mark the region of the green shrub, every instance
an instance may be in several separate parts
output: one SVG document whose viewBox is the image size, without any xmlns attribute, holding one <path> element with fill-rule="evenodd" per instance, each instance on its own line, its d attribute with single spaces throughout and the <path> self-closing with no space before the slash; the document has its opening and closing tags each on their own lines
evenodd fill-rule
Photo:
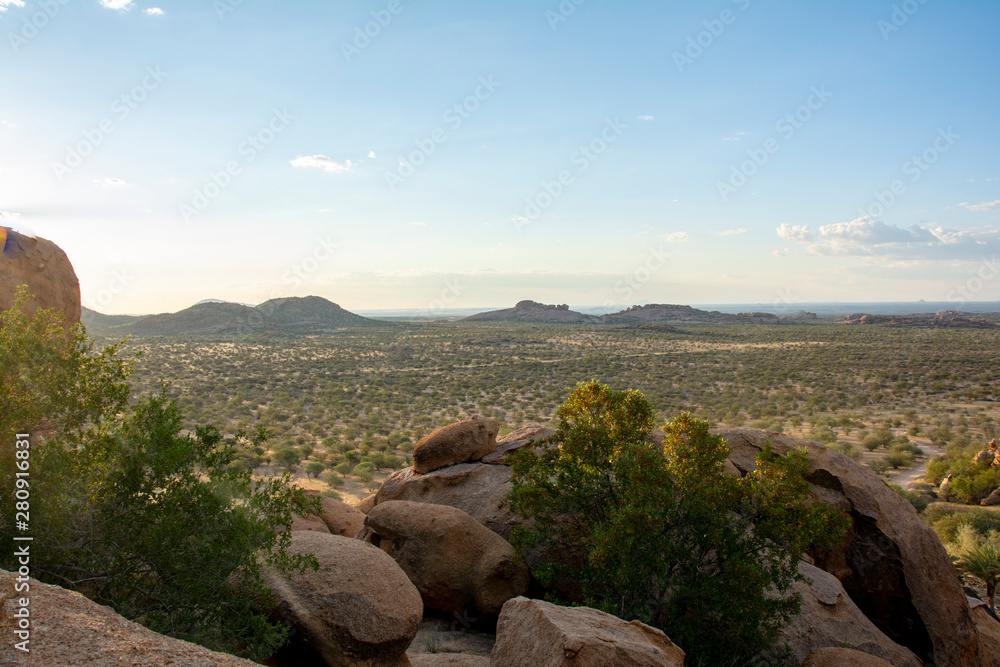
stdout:
<svg viewBox="0 0 1000 667">
<path fill-rule="evenodd" d="M 930 504 L 930 501 L 921 495 L 912 491 L 905 489 L 898 485 L 894 484 L 889 484 L 890 487 L 898 494 L 909 502 L 920 513 L 924 512 Z"/>
<path fill-rule="evenodd" d="M 532 521 L 516 530 L 514 540 L 522 555 L 546 543 L 562 554 L 583 547 L 588 556 L 579 568 L 547 560 L 535 566 L 533 572 L 547 586 L 563 575 L 580 581 L 587 603 L 627 619 L 637 619 L 661 628 L 688 653 L 691 664 L 724 664 L 746 660 L 771 646 L 779 629 L 799 610 L 799 596 L 780 596 L 798 579 L 797 557 L 819 541 L 832 546 L 843 538 L 847 518 L 823 505 L 806 506 L 808 459 L 804 450 L 778 456 L 768 447 L 758 458 L 758 469 L 742 478 L 726 476 L 723 465 L 730 450 L 723 439 L 708 433 L 708 424 L 685 414 L 666 424 L 663 448 L 646 441 L 653 422 L 652 407 L 638 391 L 617 391 L 593 382 L 579 385 L 557 412 L 559 428 L 555 439 L 561 446 L 544 449 L 541 457 L 526 449 L 513 456 L 513 489 L 507 499 L 513 512 Z"/>
</svg>

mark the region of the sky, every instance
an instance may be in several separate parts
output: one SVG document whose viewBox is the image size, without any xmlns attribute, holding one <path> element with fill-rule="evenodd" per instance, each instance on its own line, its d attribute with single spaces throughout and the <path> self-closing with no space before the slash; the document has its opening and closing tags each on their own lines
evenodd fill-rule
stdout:
<svg viewBox="0 0 1000 667">
<path fill-rule="evenodd" d="M 321 295 L 351 310 L 402 309 L 431 313 L 451 308 L 508 307 L 521 299 L 614 309 L 648 303 L 761 303 L 774 313 L 805 301 L 1000 301 L 1000 4 L 989 0 L 685 1 L 255 0 L 0 0 L 0 224 L 52 240 L 67 252 L 80 279 L 84 305 L 104 313 L 168 313 L 210 298 L 254 304 L 278 296 Z"/>
</svg>

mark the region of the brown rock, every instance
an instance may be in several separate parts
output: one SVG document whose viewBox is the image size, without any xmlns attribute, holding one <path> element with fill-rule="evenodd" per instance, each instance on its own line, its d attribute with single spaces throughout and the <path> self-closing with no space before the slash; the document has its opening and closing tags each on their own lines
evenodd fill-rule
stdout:
<svg viewBox="0 0 1000 667">
<path fill-rule="evenodd" d="M 948 474 L 942 481 L 937 492 L 938 498 L 942 501 L 947 502 L 950 497 L 951 491 L 951 486 L 954 478 L 954 474 Z"/>
<path fill-rule="evenodd" d="M 847 648 L 830 647 L 819 649 L 813 652 L 806 658 L 801 667 L 893 667 L 893 663 L 863 652 Z"/>
<path fill-rule="evenodd" d="M 439 428 L 420 440 L 413 450 L 413 471 L 423 474 L 445 467 L 478 460 L 494 451 L 496 447 L 496 436 L 500 426 L 497 420 L 476 415 L 467 420 Z"/>
<path fill-rule="evenodd" d="M 327 524 L 321 518 L 314 516 L 294 516 L 291 531 L 314 531 L 322 533 L 331 534 Z"/>
<path fill-rule="evenodd" d="M 990 495 L 981 502 L 981 506 L 993 506 L 1000 505 L 1000 486 L 990 494 Z"/>
<path fill-rule="evenodd" d="M 912 506 L 875 475 L 843 454 L 814 442 L 798 440 L 774 432 L 740 428 L 712 431 L 724 437 L 732 448 L 731 461 L 744 473 L 754 469 L 756 456 L 769 439 L 776 453 L 783 454 L 794 448 L 806 448 L 810 461 L 810 482 L 814 498 L 845 509 L 850 514 L 852 525 L 845 546 L 831 553 L 812 553 L 818 566 L 836 575 L 855 604 L 889 638 L 912 651 L 921 659 L 942 667 L 990 664 L 980 650 L 977 631 L 969 616 L 969 610 L 954 567 L 936 534 L 920 518 Z"/>
<path fill-rule="evenodd" d="M 162 666 L 221 667 L 258 667 L 255 663 L 230 655 L 214 652 L 197 645 L 158 634 L 123 618 L 107 607 L 96 604 L 81 594 L 29 579 L 29 591 L 16 591 L 16 574 L 0 569 L 0 631 L 4 639 L 0 642 L 0 664 L 10 666 L 83 667 L 158 667 Z M 29 596 L 31 631 L 28 654 L 16 649 L 13 644 L 21 640 L 13 634 L 17 628 L 13 614 L 20 608 L 19 600 Z"/>
<path fill-rule="evenodd" d="M 987 448 L 980 451 L 973 457 L 973 463 L 977 464 L 986 463 L 992 465 L 996 457 L 996 451 Z"/>
<path fill-rule="evenodd" d="M 414 667 L 435 667 L 449 665 L 472 667 L 488 667 L 490 654 L 495 643 L 495 635 L 482 632 L 465 627 L 459 618 L 449 622 L 439 619 L 429 618 L 422 623 L 418 632 L 406 654 Z"/>
<path fill-rule="evenodd" d="M 354 505 L 354 507 L 366 515 L 371 509 L 375 504 L 376 494 L 372 494 L 361 500 L 361 501 Z"/>
<path fill-rule="evenodd" d="M 497 643 L 491 655 L 491 665 L 498 667 L 521 666 L 556 667 L 566 665 L 593 667 L 630 667 L 683 666 L 685 654 L 660 631 L 637 621 L 627 622 L 604 612 L 584 607 L 568 608 L 541 601 L 518 597 L 507 602 L 503 607 L 497 628 Z"/>
<path fill-rule="evenodd" d="M 341 536 L 306 531 L 292 533 L 290 554 L 313 553 L 321 565 L 318 571 L 297 575 L 290 579 L 271 573 L 267 578 L 279 597 L 276 614 L 296 629 L 299 640 L 331 665 L 371 666 L 391 664 L 405 664 L 405 652 L 416 634 L 422 617 L 423 607 L 419 594 L 395 561 L 378 548 L 360 541 Z"/>
<path fill-rule="evenodd" d="M 412 654 L 408 653 L 407 655 L 413 667 L 487 667 L 491 664 L 489 656 L 481 656 L 466 654 L 458 654 L 438 653 L 434 654 L 422 653 Z"/>
<path fill-rule="evenodd" d="M 365 513 L 354 507 L 336 499 L 323 496 L 316 490 L 306 490 L 306 496 L 320 496 L 322 508 L 322 514 L 318 517 L 326 526 L 330 533 L 353 538 L 361 531 L 364 526 Z"/>
<path fill-rule="evenodd" d="M 984 655 L 993 660 L 986 663 L 995 667 L 1000 667 L 1000 623 L 989 614 L 984 603 L 979 602 L 971 610 L 971 617 L 978 630 Z"/>
<path fill-rule="evenodd" d="M 556 434 L 557 430 L 537 425 L 530 425 L 521 428 L 497 440 L 497 445 L 494 451 L 482 458 L 482 463 L 493 464 L 502 464 L 506 455 L 530 445 L 536 441 Z"/>
<path fill-rule="evenodd" d="M 20 285 L 26 284 L 34 298 L 25 305 L 25 312 L 32 314 L 39 308 L 60 310 L 65 314 L 67 326 L 80 322 L 81 310 L 81 300 L 79 282 L 73 268 L 64 251 L 52 242 L 41 238 L 33 238 L 0 226 L 0 241 L 5 240 L 0 266 L 0 310 L 6 310 L 12 306 Z"/>
<path fill-rule="evenodd" d="M 364 539 L 378 546 L 395 559 L 420 593 L 425 607 L 453 613 L 458 617 L 467 614 L 478 617 L 498 615 L 506 601 L 528 591 L 529 575 L 526 567 L 516 559 L 514 549 L 508 542 L 461 510 L 448 506 L 402 501 L 390 501 L 376 505 L 365 519 L 367 533 Z"/>
<path fill-rule="evenodd" d="M 807 563 L 800 562 L 798 571 L 812 581 L 811 585 L 805 582 L 797 582 L 792 589 L 803 599 L 801 613 L 792 619 L 789 625 L 784 628 L 778 638 L 778 646 L 788 644 L 796 663 L 814 655 L 817 650 L 832 647 L 850 648 L 885 659 L 897 667 L 921 667 L 924 663 L 912 652 L 889 639 L 857 608 L 836 577 Z"/>
<path fill-rule="evenodd" d="M 511 469 L 504 465 L 489 465 L 481 463 L 467 463 L 444 468 L 422 475 L 409 468 L 394 472 L 383 483 L 375 497 L 375 505 L 391 500 L 402 500 L 452 506 L 462 510 L 505 539 L 509 539 L 513 526 L 520 522 L 519 518 L 511 515 L 502 502 L 511 489 Z"/>
</svg>

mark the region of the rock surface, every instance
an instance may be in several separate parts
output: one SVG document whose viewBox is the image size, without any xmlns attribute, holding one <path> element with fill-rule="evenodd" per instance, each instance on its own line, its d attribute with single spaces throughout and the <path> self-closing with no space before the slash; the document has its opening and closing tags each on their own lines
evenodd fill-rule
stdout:
<svg viewBox="0 0 1000 667">
<path fill-rule="evenodd" d="M 875 475 L 843 454 L 814 442 L 798 440 L 774 432 L 743 428 L 714 430 L 732 446 L 731 460 L 743 474 L 755 468 L 755 456 L 769 439 L 776 453 L 783 454 L 794 448 L 806 447 L 810 461 L 810 483 L 814 498 L 843 509 L 850 514 L 853 524 L 844 547 L 831 553 L 812 554 L 818 566 L 836 576 L 859 609 L 889 638 L 914 652 L 922 660 L 944 667 L 991 664 L 981 650 L 980 641 L 954 567 L 936 534 L 920 518 L 912 506 Z"/>
<path fill-rule="evenodd" d="M 316 516 L 294 516 L 291 531 L 295 532 L 300 531 L 313 531 L 327 534 L 331 533 L 326 523 L 320 518 Z"/>
<path fill-rule="evenodd" d="M 431 618 L 424 621 L 406 654 L 413 667 L 461 666 L 468 667 L 488 667 L 491 661 L 489 657 L 495 643 L 495 635 L 480 632 L 464 626 L 460 619 L 449 621 Z"/>
<path fill-rule="evenodd" d="M 422 618 L 423 606 L 419 594 L 395 561 L 377 547 L 342 536 L 306 531 L 292 533 L 290 553 L 315 553 L 320 565 L 319 571 L 294 576 L 291 580 L 272 573 L 267 578 L 279 597 L 277 615 L 292 626 L 307 650 L 322 657 L 330 665 L 365 665 L 406 664 L 404 653 L 414 638 Z"/>
<path fill-rule="evenodd" d="M 795 662 L 800 662 L 818 650 L 830 647 L 850 648 L 883 658 L 897 667 L 921 667 L 924 663 L 910 651 L 889 639 L 861 612 L 847 594 L 837 577 L 804 562 L 800 562 L 798 571 L 812 581 L 812 585 L 798 581 L 792 589 L 802 597 L 802 610 L 780 634 L 778 644 L 788 643 Z"/>
<path fill-rule="evenodd" d="M 536 441 L 556 434 L 556 430 L 538 425 L 530 425 L 521 428 L 497 440 L 497 445 L 493 452 L 483 457 L 481 462 L 489 464 L 503 464 L 506 455 L 528 446 Z"/>
<path fill-rule="evenodd" d="M 981 502 L 981 506 L 993 506 L 1000 505 L 1000 487 L 995 490 Z"/>
<path fill-rule="evenodd" d="M 507 602 L 503 607 L 497 628 L 497 641 L 491 656 L 491 665 L 496 667 L 525 666 L 550 667 L 574 665 L 593 667 L 628 667 L 683 666 L 685 654 L 660 631 L 637 621 L 628 622 L 600 611 L 584 607 L 568 608 L 541 601 L 518 597 Z"/>
<path fill-rule="evenodd" d="M 806 658 L 800 667 L 893 667 L 893 663 L 863 652 L 846 648 L 831 648 L 817 649 Z"/>
<path fill-rule="evenodd" d="M 65 314 L 67 326 L 81 321 L 81 299 L 79 282 L 72 265 L 63 250 L 50 241 L 21 234 L 5 227 L 0 227 L 0 244 L 2 251 L 0 258 L 0 311 L 12 306 L 20 285 L 26 284 L 34 298 L 26 304 L 25 311 L 29 314 L 40 308 L 61 310 Z"/>
<path fill-rule="evenodd" d="M 496 450 L 496 436 L 499 430 L 498 420 L 477 415 L 469 419 L 439 428 L 420 440 L 413 450 L 413 471 L 423 474 L 445 467 L 480 459 Z"/>
<path fill-rule="evenodd" d="M 4 639 L 0 642 L 0 664 L 12 666 L 79 667 L 154 667 L 166 666 L 215 667 L 257 667 L 256 663 L 230 655 L 214 652 L 197 645 L 158 634 L 123 618 L 107 607 L 96 604 L 80 594 L 30 579 L 27 593 L 15 590 L 16 575 L 0 569 L 0 631 Z M 19 600 L 27 594 L 30 600 L 31 632 L 28 654 L 15 649 L 15 626 L 13 613 L 20 608 Z"/>
<path fill-rule="evenodd" d="M 341 501 L 320 495 L 316 490 L 306 490 L 306 496 L 320 496 L 322 508 L 322 514 L 318 517 L 326 526 L 330 533 L 354 538 L 364 527 L 365 513 L 358 509 Z"/>
<path fill-rule="evenodd" d="M 467 616 L 478 618 L 497 615 L 506 601 L 527 592 L 529 581 L 528 569 L 516 559 L 514 549 L 508 542 L 463 511 L 449 506 L 403 501 L 389 501 L 375 506 L 364 521 L 367 531 L 365 539 L 383 550 L 396 560 L 420 593 L 426 608 L 449 612 L 459 618 Z"/>
<path fill-rule="evenodd" d="M 392 473 L 382 484 L 375 497 L 375 505 L 392 500 L 402 500 L 452 506 L 460 509 L 503 538 L 509 540 L 513 526 L 520 522 L 519 518 L 512 516 L 507 508 L 502 505 L 502 500 L 511 490 L 511 468 L 504 465 L 491 465 L 480 463 L 466 463 L 443 468 L 424 475 L 419 474 L 408 468 Z"/>
<path fill-rule="evenodd" d="M 1000 622 L 990 615 L 985 603 L 979 599 L 971 603 L 971 614 L 973 621 L 976 625 L 984 651 L 984 655 L 992 658 L 992 663 L 986 662 L 994 667 L 1000 667 Z"/>
</svg>

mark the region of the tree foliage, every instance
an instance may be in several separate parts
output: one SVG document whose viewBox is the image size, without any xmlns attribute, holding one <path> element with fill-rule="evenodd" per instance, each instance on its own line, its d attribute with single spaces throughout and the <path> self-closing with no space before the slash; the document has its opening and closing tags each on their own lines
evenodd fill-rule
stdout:
<svg viewBox="0 0 1000 667">
<path fill-rule="evenodd" d="M 13 433 L 31 433 L 29 490 L 32 576 L 79 592 L 158 632 L 254 657 L 266 656 L 284 640 L 286 630 L 266 618 L 272 600 L 263 575 L 266 567 L 289 574 L 315 565 L 315 558 L 288 554 L 292 516 L 317 512 L 318 501 L 308 499 L 286 477 L 257 482 L 239 461 L 240 452 L 261 445 L 268 434 L 263 429 L 226 441 L 214 426 L 197 427 L 192 434 L 183 434 L 181 411 L 163 389 L 129 404 L 129 361 L 121 358 L 117 344 L 96 352 L 81 325 L 64 331 L 61 316 L 42 309 L 29 318 L 20 310 L 28 296 L 22 292 L 15 307 L 0 314 L 0 419 L 3 516 L 12 516 Z M 17 569 L 11 550 L 0 552 L 0 568 Z M 12 521 L 0 526 L 0 541 L 11 544 Z"/>
<path fill-rule="evenodd" d="M 558 411 L 559 431 L 540 455 L 524 449 L 514 457 L 513 489 L 508 498 L 513 511 L 529 520 L 514 536 L 520 552 L 559 554 L 581 547 L 586 551 L 585 566 L 575 571 L 554 559 L 536 565 L 533 573 L 546 585 L 560 576 L 573 576 L 581 583 L 586 603 L 628 619 L 637 619 L 661 628 L 688 653 L 694 664 L 715 664 L 748 658 L 770 648 L 779 629 L 799 610 L 798 596 L 782 595 L 801 577 L 797 568 L 799 555 L 816 543 L 833 544 L 843 536 L 847 518 L 824 507 L 806 505 L 808 462 L 804 450 L 779 456 L 768 448 L 759 456 L 756 470 L 741 478 L 726 475 L 724 467 L 730 449 L 722 438 L 708 434 L 708 424 L 685 413 L 665 425 L 666 436 L 661 447 L 648 439 L 654 421 L 652 405 L 637 391 L 615 391 L 596 382 L 579 385 Z M 534 550 L 542 544 L 556 548 L 541 552 Z"/>
</svg>

